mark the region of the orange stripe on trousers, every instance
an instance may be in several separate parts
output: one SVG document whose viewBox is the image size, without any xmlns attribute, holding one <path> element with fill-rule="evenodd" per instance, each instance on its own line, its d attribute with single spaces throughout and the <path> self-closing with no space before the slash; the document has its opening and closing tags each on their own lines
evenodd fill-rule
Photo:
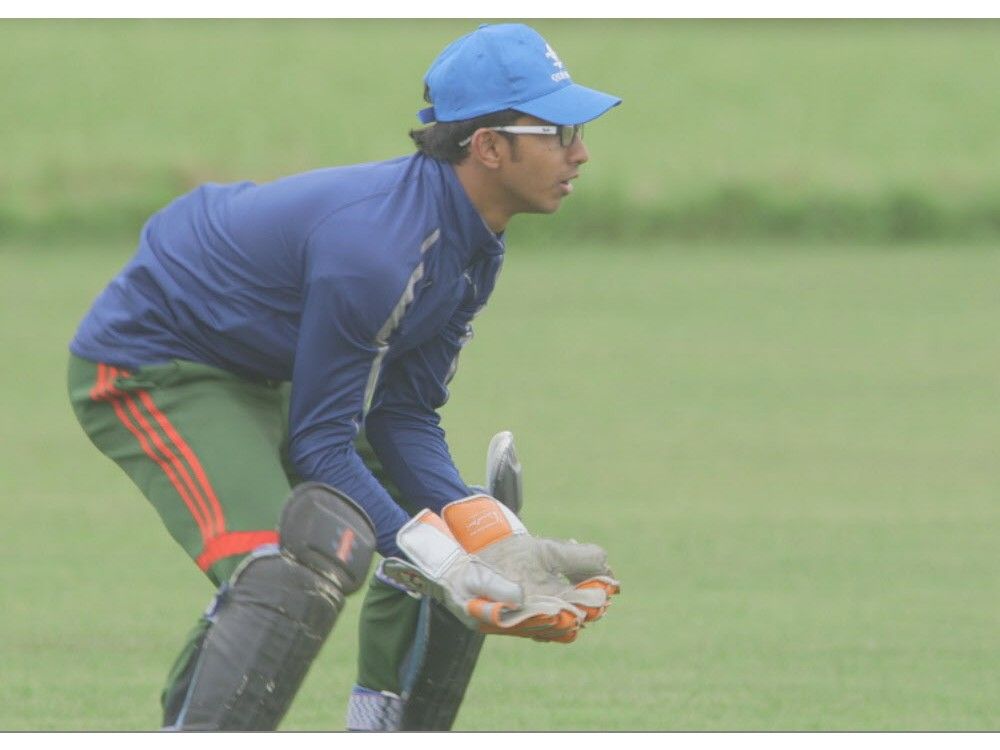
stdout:
<svg viewBox="0 0 1000 750">
<path fill-rule="evenodd" d="M 110 402 L 119 420 L 137 440 L 143 450 L 163 471 L 187 507 L 199 528 L 203 542 L 207 541 L 209 537 L 206 526 L 200 517 L 197 509 L 188 495 L 182 483 L 178 480 L 171 467 L 166 461 L 156 454 L 143 434 L 132 424 L 127 415 L 124 408 L 119 401 L 115 400 Z"/>
<path fill-rule="evenodd" d="M 279 535 L 275 530 L 236 532 L 226 532 L 223 512 L 214 490 L 199 460 L 189 445 L 155 403 L 147 391 L 139 390 L 136 394 L 144 407 L 163 431 L 167 439 L 187 461 L 187 465 L 176 455 L 146 418 L 131 394 L 114 387 L 114 380 L 120 375 L 129 376 L 126 371 L 99 363 L 97 382 L 91 392 L 91 399 L 109 401 L 122 424 L 133 434 L 146 454 L 161 468 L 186 505 L 201 532 L 203 548 L 195 561 L 201 570 L 206 571 L 219 560 L 234 555 L 248 553 L 262 545 L 279 543 Z M 135 421 L 131 420 L 122 405 L 123 400 Z M 188 466 L 193 471 L 195 479 L 187 471 Z"/>
<path fill-rule="evenodd" d="M 211 509 L 207 514 L 209 518 L 214 518 L 214 535 L 225 533 L 225 526 L 224 515 L 214 490 L 199 460 L 194 452 L 155 403 L 147 391 L 139 391 L 138 395 L 143 404 L 171 441 L 184 457 L 194 473 Z"/>
<path fill-rule="evenodd" d="M 196 560 L 196 564 L 202 571 L 206 571 L 219 560 L 234 555 L 247 553 L 265 544 L 278 544 L 279 536 L 276 531 L 269 530 L 267 531 L 229 532 L 221 535 L 208 542 Z"/>
<path fill-rule="evenodd" d="M 101 390 L 104 378 L 105 366 L 102 362 L 97 365 L 97 378 L 94 385 L 89 393 L 91 400 L 96 401 L 101 400 Z"/>
<path fill-rule="evenodd" d="M 106 401 L 113 397 L 121 393 L 113 384 L 113 369 L 102 363 L 98 363 L 97 379 L 89 394 L 91 399 L 95 401 Z M 121 373 L 127 376 L 129 374 L 123 371 Z"/>
<path fill-rule="evenodd" d="M 136 421 L 157 448 L 162 456 L 166 458 L 177 472 L 197 506 L 202 520 L 199 525 L 204 526 L 203 536 L 206 540 L 224 531 L 220 519 L 213 518 L 202 494 L 183 463 L 164 441 L 149 422 L 143 415 L 131 394 L 123 393 L 122 397 Z"/>
<path fill-rule="evenodd" d="M 142 416 L 132 399 L 114 386 L 114 380 L 121 374 L 127 377 L 128 373 L 103 364 L 99 364 L 96 384 L 91 392 L 91 398 L 110 402 L 119 420 L 137 440 L 143 450 L 162 470 L 188 509 L 199 529 L 204 544 L 213 536 L 211 525 L 202 499 L 197 493 L 183 466 L 176 457 L 165 447 L 157 434 Z M 129 418 L 120 402 L 123 397 L 129 409 L 146 432 L 145 436 Z M 171 463 L 184 473 L 189 487 L 195 495 L 194 500 L 173 470 Z M 147 439 L 147 436 L 152 438 L 156 446 L 170 457 L 170 463 L 159 455 Z"/>
<path fill-rule="evenodd" d="M 112 395 L 125 398 L 132 412 L 159 449 L 171 462 L 178 471 L 203 514 L 207 528 L 208 539 L 226 531 L 222 510 L 198 460 L 190 449 L 152 400 L 147 391 L 136 391 L 149 412 L 164 430 L 168 439 L 188 461 L 187 466 L 163 441 L 156 431 L 142 415 L 133 397 L 114 387 L 112 379 L 109 391 Z M 118 368 L 111 368 L 113 378 L 119 374 Z M 192 469 L 198 482 L 193 479 L 188 471 L 188 466 Z M 121 371 L 127 378 L 129 373 Z"/>
</svg>

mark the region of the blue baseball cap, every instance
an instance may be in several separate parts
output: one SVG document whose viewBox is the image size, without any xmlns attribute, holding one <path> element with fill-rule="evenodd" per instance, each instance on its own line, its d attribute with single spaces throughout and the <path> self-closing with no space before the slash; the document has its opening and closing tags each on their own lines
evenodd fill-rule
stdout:
<svg viewBox="0 0 1000 750">
<path fill-rule="evenodd" d="M 507 109 L 512 109 L 558 125 L 577 125 L 593 120 L 620 103 L 622 99 L 574 83 L 567 69 L 550 45 L 533 29 L 523 24 L 483 24 L 476 30 L 451 43 L 431 65 L 424 79 L 433 105 L 417 113 L 423 123 L 460 121 Z"/>
</svg>

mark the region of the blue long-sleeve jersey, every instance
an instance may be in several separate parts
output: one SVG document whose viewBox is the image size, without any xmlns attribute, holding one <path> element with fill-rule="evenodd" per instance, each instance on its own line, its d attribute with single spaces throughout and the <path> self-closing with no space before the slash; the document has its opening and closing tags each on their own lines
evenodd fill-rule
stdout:
<svg viewBox="0 0 1000 750">
<path fill-rule="evenodd" d="M 179 359 L 204 363 L 253 378 L 292 381 L 288 449 L 301 478 L 325 482 L 343 491 L 363 507 L 376 525 L 380 553 L 398 555 L 394 535 L 408 517 L 366 468 L 352 445 L 361 425 L 386 470 L 406 497 L 420 507 L 440 508 L 446 502 L 470 494 L 449 453 L 436 411 L 445 403 L 461 346 L 471 337 L 471 321 L 490 296 L 503 261 L 504 243 L 482 221 L 449 164 L 418 155 L 383 162 L 317 170 L 259 185 L 248 182 L 200 187 L 155 214 L 143 228 L 137 253 L 95 301 L 69 347 L 75 355 L 129 369 Z"/>
</svg>

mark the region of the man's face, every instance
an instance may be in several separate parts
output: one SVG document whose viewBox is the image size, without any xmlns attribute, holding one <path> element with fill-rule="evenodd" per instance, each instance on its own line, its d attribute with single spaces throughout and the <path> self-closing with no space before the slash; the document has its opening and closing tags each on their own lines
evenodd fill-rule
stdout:
<svg viewBox="0 0 1000 750">
<path fill-rule="evenodd" d="M 553 213 L 558 209 L 562 201 L 573 189 L 572 180 L 578 176 L 580 165 L 589 160 L 589 153 L 578 136 L 569 147 L 560 146 L 559 135 L 517 134 L 513 143 L 506 143 L 505 158 L 498 175 L 508 206 L 509 215 L 520 213 Z M 532 117 L 524 116 L 515 121 L 517 125 L 546 125 L 551 123 Z"/>
</svg>

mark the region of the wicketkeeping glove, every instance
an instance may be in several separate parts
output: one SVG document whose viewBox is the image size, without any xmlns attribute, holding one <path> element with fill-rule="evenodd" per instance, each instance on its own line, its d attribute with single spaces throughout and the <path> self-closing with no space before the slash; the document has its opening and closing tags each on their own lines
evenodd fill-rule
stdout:
<svg viewBox="0 0 1000 750">
<path fill-rule="evenodd" d="M 533 537 L 513 512 L 495 499 L 486 495 L 478 495 L 450 503 L 443 508 L 442 515 L 449 528 L 464 548 L 507 578 L 522 584 L 526 598 L 544 597 L 554 604 L 560 602 L 571 605 L 560 610 L 565 616 L 575 609 L 583 616 L 579 624 L 599 619 L 606 611 L 612 595 L 619 593 L 620 586 L 607 565 L 605 551 L 597 545 Z M 569 621 L 565 618 L 560 621 L 521 623 L 522 632 L 506 632 L 543 640 L 572 641 L 576 636 L 578 628 L 568 628 Z"/>
<path fill-rule="evenodd" d="M 397 532 L 397 543 L 410 561 L 390 557 L 383 561 L 379 574 L 407 589 L 436 599 L 471 629 L 478 629 L 484 632 L 498 632 L 530 622 L 532 627 L 540 627 L 538 623 L 542 620 L 546 626 L 540 632 L 548 632 L 554 623 L 565 622 L 564 631 L 578 626 L 584 615 L 575 610 L 564 615 L 563 611 L 571 607 L 561 600 L 546 596 L 525 596 L 522 586 L 502 575 L 463 549 L 440 517 L 425 508 Z"/>
</svg>

